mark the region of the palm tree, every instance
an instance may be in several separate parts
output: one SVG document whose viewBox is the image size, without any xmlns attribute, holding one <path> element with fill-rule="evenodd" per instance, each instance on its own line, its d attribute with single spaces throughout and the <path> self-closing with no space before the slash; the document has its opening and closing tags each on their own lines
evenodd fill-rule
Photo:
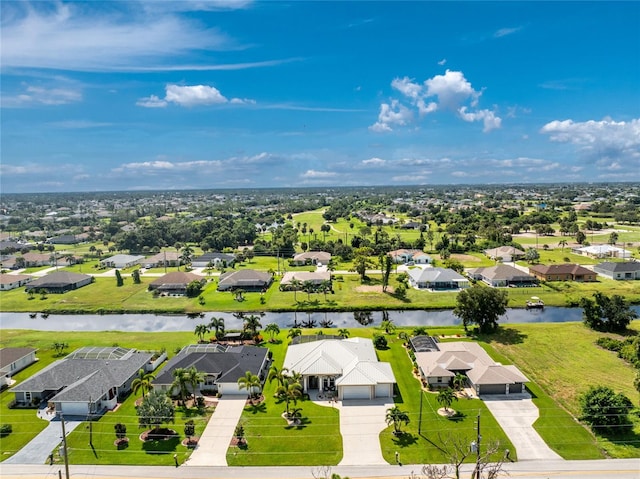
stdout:
<svg viewBox="0 0 640 479">
<path fill-rule="evenodd" d="M 291 288 L 294 292 L 294 301 L 297 302 L 297 291 L 302 288 L 302 282 L 296 278 L 295 277 L 291 280 L 290 285 Z"/>
<path fill-rule="evenodd" d="M 342 328 L 338 330 L 338 335 L 343 338 L 348 338 L 350 334 L 349 330 L 345 328 Z"/>
<path fill-rule="evenodd" d="M 568 246 L 567 245 L 567 241 L 563 239 L 564 240 L 559 241 L 559 246 L 561 246 L 563 252 L 564 248 L 564 247 Z"/>
<path fill-rule="evenodd" d="M 385 420 L 388 425 L 393 425 L 394 429 L 394 435 L 401 435 L 401 426 L 403 422 L 406 426 L 411 421 L 407 412 L 402 411 L 399 407 L 395 406 L 386 410 L 386 415 Z"/>
<path fill-rule="evenodd" d="M 189 384 L 189 379 L 187 370 L 184 368 L 176 368 L 172 373 L 174 380 L 170 387 L 170 391 L 172 392 L 177 389 L 178 391 L 178 395 L 183 405 L 185 404 L 185 399 L 189 394 L 187 385 Z"/>
<path fill-rule="evenodd" d="M 332 284 L 331 280 L 322 280 L 319 286 L 320 291 L 322 291 L 324 295 L 325 303 L 327 299 L 326 300 L 327 292 L 328 292 L 332 290 Z"/>
<path fill-rule="evenodd" d="M 210 330 L 213 330 L 217 340 L 224 336 L 225 329 L 225 325 L 224 318 L 220 317 L 221 318 L 212 317 L 209 326 Z"/>
<path fill-rule="evenodd" d="M 308 301 L 310 301 L 310 293 L 314 292 L 315 288 L 313 281 L 307 280 L 305 281 L 304 281 L 302 286 L 302 290 L 306 292 L 308 296 Z"/>
<path fill-rule="evenodd" d="M 302 334 L 302 332 L 300 328 L 291 328 L 288 332 L 287 337 L 293 340 L 295 337 L 303 335 Z"/>
<path fill-rule="evenodd" d="M 384 330 L 386 334 L 390 334 L 394 332 L 396 330 L 396 326 L 392 319 L 386 319 L 381 322 L 380 328 Z"/>
<path fill-rule="evenodd" d="M 453 401 L 458 399 L 457 398 L 454 392 L 451 388 L 446 388 L 440 390 L 436 398 L 437 402 L 444 406 L 445 412 L 447 412 Z"/>
<path fill-rule="evenodd" d="M 199 340 L 199 342 L 203 342 L 204 340 L 204 336 L 210 332 L 210 329 L 208 325 L 204 324 L 198 324 L 195 328 L 195 329 L 194 333 L 198 336 Z"/>
<path fill-rule="evenodd" d="M 187 380 L 192 389 L 194 400 L 196 394 L 196 390 L 200 384 L 204 381 L 204 374 L 198 371 L 195 366 L 191 366 L 186 372 Z"/>
<path fill-rule="evenodd" d="M 453 379 L 452 382 L 453 388 L 457 391 L 459 391 L 463 389 L 465 384 L 466 384 L 466 376 L 460 373 L 457 373 Z"/>
<path fill-rule="evenodd" d="M 193 249 L 188 245 L 185 245 L 182 249 L 182 250 L 181 254 L 179 258 L 182 263 L 186 265 L 190 265 L 193 253 Z"/>
<path fill-rule="evenodd" d="M 285 412 L 288 418 L 290 413 L 289 406 L 292 401 L 295 406 L 298 399 L 302 397 L 302 387 L 300 383 L 287 376 L 283 376 L 283 384 L 276 389 L 276 394 L 279 398 L 285 401 Z"/>
<path fill-rule="evenodd" d="M 245 331 L 249 331 L 254 339 L 258 335 L 258 331 L 262 326 L 260 322 L 260 316 L 251 314 L 244 318 L 244 323 L 243 327 Z"/>
<path fill-rule="evenodd" d="M 280 333 L 280 329 L 278 325 L 275 323 L 270 323 L 268 324 L 267 324 L 264 330 L 266 332 L 270 334 L 270 342 L 274 342 L 274 337 L 278 334 Z"/>
<path fill-rule="evenodd" d="M 239 389 L 245 389 L 248 391 L 249 395 L 252 400 L 261 392 L 261 382 L 259 377 L 250 371 L 246 371 L 245 376 L 240 377 L 237 382 Z"/>
<path fill-rule="evenodd" d="M 138 391 L 142 391 L 142 396 L 144 399 L 146 392 L 150 391 L 152 387 L 152 382 L 155 377 L 152 373 L 147 373 L 142 369 L 140 369 L 137 377 L 133 381 L 131 385 L 133 393 L 137 394 Z"/>
<path fill-rule="evenodd" d="M 272 365 L 269 371 L 268 378 L 270 383 L 275 379 L 278 383 L 281 387 L 284 383 L 284 379 L 288 372 L 288 369 L 286 368 L 279 369 L 276 365 Z"/>
</svg>

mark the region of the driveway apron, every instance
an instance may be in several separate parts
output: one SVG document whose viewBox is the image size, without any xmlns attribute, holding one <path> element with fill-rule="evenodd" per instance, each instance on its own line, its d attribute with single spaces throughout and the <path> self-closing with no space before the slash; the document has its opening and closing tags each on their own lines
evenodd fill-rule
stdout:
<svg viewBox="0 0 640 479">
<path fill-rule="evenodd" d="M 539 416 L 539 411 L 528 394 L 520 394 L 512 398 L 505 396 L 486 396 L 482 397 L 485 404 L 516 448 L 518 460 L 557 460 L 562 458 L 549 448 L 532 426 Z"/>
<path fill-rule="evenodd" d="M 351 400 L 341 401 L 337 403 L 340 415 L 340 430 L 343 440 L 343 457 L 339 465 L 388 465 L 388 462 L 384 460 L 381 449 L 379 433 L 387 427 L 385 419 L 387 409 L 394 406 L 386 400 L 376 399 L 378 400 Z"/>
<path fill-rule="evenodd" d="M 188 466 L 227 466 L 226 454 L 235 430 L 235 428 L 239 421 L 247 400 L 246 396 L 228 396 L 220 398 L 214 412 L 201 436 L 197 446 L 185 464 Z"/>
<path fill-rule="evenodd" d="M 45 464 L 50 454 L 54 449 L 62 440 L 62 431 L 60 421 L 57 419 L 50 421 L 49 425 L 19 451 L 15 454 L 2 462 L 9 464 Z M 83 422 L 79 420 L 65 420 L 65 430 L 67 435 Z"/>
</svg>

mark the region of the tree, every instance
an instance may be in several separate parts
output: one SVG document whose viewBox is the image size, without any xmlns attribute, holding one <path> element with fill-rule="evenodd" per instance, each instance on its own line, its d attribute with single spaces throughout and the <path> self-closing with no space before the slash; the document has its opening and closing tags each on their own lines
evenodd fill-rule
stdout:
<svg viewBox="0 0 640 479">
<path fill-rule="evenodd" d="M 373 338 L 373 344 L 376 349 L 387 349 L 388 345 L 387 339 L 386 339 L 384 335 L 376 334 L 375 334 Z"/>
<path fill-rule="evenodd" d="M 186 375 L 188 384 L 190 385 L 192 390 L 194 399 L 195 399 L 195 395 L 199 384 L 201 384 L 204 380 L 204 374 L 198 371 L 195 366 L 191 366 L 191 367 L 187 369 Z"/>
<path fill-rule="evenodd" d="M 131 276 L 134 284 L 140 284 L 141 282 L 140 271 L 141 270 L 137 269 L 132 272 Z"/>
<path fill-rule="evenodd" d="M 114 426 L 115 435 L 118 440 L 124 439 L 126 436 L 127 428 L 125 424 L 121 423 L 116 423 Z"/>
<path fill-rule="evenodd" d="M 192 257 L 193 253 L 193 249 L 188 245 L 185 245 L 182 249 L 179 259 L 181 263 L 187 265 L 187 266 L 191 264 Z"/>
<path fill-rule="evenodd" d="M 608 243 L 611 245 L 615 245 L 617 242 L 619 237 L 617 232 L 613 231 L 615 232 L 611 232 L 609 236 Z"/>
<path fill-rule="evenodd" d="M 279 326 L 275 323 L 270 323 L 268 324 L 267 324 L 264 330 L 264 331 L 270 335 L 270 342 L 274 342 L 274 340 L 275 336 L 279 334 L 280 330 Z"/>
<path fill-rule="evenodd" d="M 248 392 L 251 399 L 255 399 L 261 391 L 261 382 L 259 377 L 250 371 L 246 371 L 245 376 L 240 377 L 237 381 L 239 389 L 246 389 Z"/>
<path fill-rule="evenodd" d="M 298 279 L 294 277 L 291 281 L 290 284 L 290 288 L 293 290 L 294 294 L 294 300 L 297 304 L 297 291 L 301 289 L 303 283 Z"/>
<path fill-rule="evenodd" d="M 305 280 L 302 285 L 302 290 L 307 293 L 308 297 L 308 301 L 310 301 L 310 294 L 314 292 L 315 292 L 315 285 L 313 281 L 309 280 Z"/>
<path fill-rule="evenodd" d="M 295 337 L 303 335 L 302 334 L 302 332 L 300 328 L 291 328 L 288 332 L 287 337 L 293 340 Z"/>
<path fill-rule="evenodd" d="M 149 392 L 152 388 L 152 382 L 155 377 L 152 373 L 146 373 L 142 368 L 138 372 L 138 376 L 133 380 L 131 385 L 133 393 L 136 394 L 140 391 L 142 391 L 142 395 L 144 399 L 144 397 L 146 392 Z"/>
<path fill-rule="evenodd" d="M 62 342 L 54 342 L 52 346 L 55 352 L 55 357 L 58 357 L 63 355 L 64 350 L 68 348 L 68 343 Z"/>
<path fill-rule="evenodd" d="M 276 365 L 272 365 L 269 371 L 268 380 L 271 383 L 275 379 L 280 386 L 284 384 L 284 379 L 288 372 L 288 369 L 286 368 L 279 369 Z"/>
<path fill-rule="evenodd" d="M 564 251 L 564 247 L 566 247 L 568 243 L 567 242 L 567 241 L 563 239 L 564 240 L 559 241 L 558 245 L 561 247 L 561 251 L 563 252 Z"/>
<path fill-rule="evenodd" d="M 393 259 L 387 253 L 384 257 L 382 268 L 382 292 L 386 292 L 388 287 L 390 275 L 392 270 L 393 263 Z"/>
<path fill-rule="evenodd" d="M 276 389 L 276 396 L 280 399 L 285 401 L 285 412 L 288 418 L 289 417 L 290 411 L 290 403 L 297 404 L 297 400 L 302 397 L 302 387 L 298 381 L 289 376 L 283 376 L 283 383 Z"/>
<path fill-rule="evenodd" d="M 453 402 L 457 400 L 457 397 L 454 392 L 452 388 L 445 388 L 440 390 L 436 398 L 439 404 L 443 406 L 446 412 L 448 412 L 449 408 Z"/>
<path fill-rule="evenodd" d="M 193 298 L 199 296 L 202 291 L 203 283 L 199 280 L 193 280 L 187 284 L 186 291 L 186 296 L 190 298 Z"/>
<path fill-rule="evenodd" d="M 224 336 L 225 329 L 225 325 L 224 318 L 221 317 L 217 318 L 212 316 L 209 326 L 210 330 L 213 330 L 215 335 L 216 339 L 219 339 Z"/>
<path fill-rule="evenodd" d="M 506 291 L 482 286 L 474 286 L 461 291 L 456 298 L 456 306 L 452 313 L 462 319 L 465 330 L 467 332 L 469 324 L 477 324 L 481 333 L 486 333 L 494 331 L 498 328 L 498 321 L 499 317 L 505 314 L 508 298 Z"/>
<path fill-rule="evenodd" d="M 384 330 L 386 334 L 392 334 L 397 328 L 393 320 L 391 319 L 385 319 L 380 323 L 380 328 Z"/>
<path fill-rule="evenodd" d="M 323 293 L 325 302 L 326 302 L 327 298 L 326 297 L 328 292 L 333 290 L 331 280 L 322 280 L 319 286 L 319 290 Z"/>
<path fill-rule="evenodd" d="M 407 412 L 401 410 L 398 406 L 394 406 L 394 407 L 387 409 L 385 419 L 387 425 L 393 425 L 394 429 L 394 435 L 398 436 L 398 435 L 402 434 L 401 428 L 402 424 L 407 425 L 409 424 L 410 420 L 409 416 Z"/>
<path fill-rule="evenodd" d="M 258 335 L 258 331 L 262 326 L 260 322 L 260 316 L 251 314 L 245 317 L 243 326 L 244 330 L 250 332 L 253 338 L 256 338 Z"/>
<path fill-rule="evenodd" d="M 236 438 L 238 445 L 243 445 L 245 442 L 245 432 L 244 427 L 242 422 L 241 422 L 236 425 L 234 432 L 234 435 Z"/>
<path fill-rule="evenodd" d="M 457 391 L 461 391 L 464 387 L 468 378 L 465 375 L 457 372 L 452 381 L 453 388 Z"/>
<path fill-rule="evenodd" d="M 194 333 L 198 336 L 199 342 L 203 342 L 204 340 L 204 336 L 210 332 L 209 326 L 205 324 L 198 324 L 195 328 Z"/>
<path fill-rule="evenodd" d="M 185 422 L 184 428 L 184 432 L 185 436 L 187 439 L 187 443 L 191 443 L 191 439 L 195 434 L 195 423 L 193 419 L 190 419 Z"/>
<path fill-rule="evenodd" d="M 178 396 L 183 406 L 186 399 L 189 395 L 188 387 L 189 379 L 187 369 L 183 368 L 177 368 L 173 370 L 172 375 L 174 379 L 170 387 L 170 391 L 173 393 L 174 389 L 178 391 Z"/>
<path fill-rule="evenodd" d="M 579 230 L 576 234 L 576 242 L 582 245 L 583 244 L 586 242 L 587 238 L 584 232 L 580 231 Z"/>
<path fill-rule="evenodd" d="M 540 257 L 539 252 L 534 248 L 530 247 L 526 250 L 525 254 L 525 258 L 527 262 L 531 264 L 536 262 L 538 261 Z"/>
<path fill-rule="evenodd" d="M 152 390 L 143 400 L 141 404 L 137 407 L 137 411 L 139 427 L 148 427 L 155 429 L 166 423 L 174 423 L 175 409 L 171 400 L 166 394 L 158 390 Z"/>
<path fill-rule="evenodd" d="M 124 285 L 124 281 L 122 276 L 119 270 L 117 268 L 115 271 L 115 275 L 116 279 L 117 287 L 120 287 Z"/>
<path fill-rule="evenodd" d="M 345 328 L 342 328 L 338 330 L 338 335 L 342 338 L 348 338 L 350 334 L 349 330 Z"/>
<path fill-rule="evenodd" d="M 594 432 L 602 434 L 619 435 L 624 433 L 632 428 L 632 423 L 628 416 L 629 413 L 633 407 L 631 400 L 621 393 L 616 393 L 610 388 L 606 386 L 593 386 L 580 397 L 581 413 L 581 419 L 590 425 Z"/>
<path fill-rule="evenodd" d="M 580 305 L 583 309 L 583 321 L 588 327 L 597 331 L 614 332 L 621 332 L 625 331 L 630 322 L 638 317 L 637 313 L 633 311 L 621 295 L 614 295 L 610 297 L 600 292 L 598 292 L 593 295 L 595 299 L 581 298 Z"/>
</svg>

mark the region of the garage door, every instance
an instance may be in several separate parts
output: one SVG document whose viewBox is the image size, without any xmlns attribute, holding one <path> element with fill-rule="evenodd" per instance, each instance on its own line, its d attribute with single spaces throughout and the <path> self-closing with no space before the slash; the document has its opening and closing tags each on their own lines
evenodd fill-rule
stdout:
<svg viewBox="0 0 640 479">
<path fill-rule="evenodd" d="M 241 395 L 248 396 L 248 393 L 246 389 L 240 390 L 237 383 L 218 383 L 218 389 L 221 395 Z"/>
<path fill-rule="evenodd" d="M 344 386 L 343 389 L 343 399 L 370 399 L 370 386 Z"/>
<path fill-rule="evenodd" d="M 62 412 L 67 416 L 88 416 L 88 403 L 68 402 L 64 402 L 60 404 Z"/>
<path fill-rule="evenodd" d="M 502 384 L 497 384 L 495 385 L 481 385 L 479 394 L 484 395 L 506 394 L 506 385 Z"/>
<path fill-rule="evenodd" d="M 392 388 L 390 384 L 377 384 L 375 388 L 375 397 L 391 397 L 391 392 Z"/>
</svg>

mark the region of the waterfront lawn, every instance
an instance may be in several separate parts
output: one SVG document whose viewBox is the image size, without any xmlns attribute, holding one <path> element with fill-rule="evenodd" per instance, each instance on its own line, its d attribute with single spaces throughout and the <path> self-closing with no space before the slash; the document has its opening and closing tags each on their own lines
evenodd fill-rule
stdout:
<svg viewBox="0 0 640 479">
<path fill-rule="evenodd" d="M 521 324 L 500 328 L 498 334 L 482 338 L 517 367 L 557 404 L 576 417 L 580 415 L 579 396 L 591 386 L 604 385 L 611 387 L 614 391 L 623 393 L 635 403 L 638 394 L 633 387 L 633 381 L 636 373 L 634 369 L 617 357 L 615 353 L 600 348 L 595 345 L 596 338 L 603 336 L 619 336 L 592 331 L 580 323 L 541 323 L 537 324 Z M 549 435 L 557 435 L 557 440 L 545 435 L 545 429 L 556 421 L 565 421 L 562 417 L 556 418 L 554 410 L 547 410 L 548 404 L 543 402 L 541 418 L 535 426 L 551 446 L 567 452 L 567 458 L 574 458 L 572 450 L 576 449 L 576 456 L 581 455 L 577 449 L 582 445 L 587 450 L 593 442 L 593 437 L 587 442 L 579 424 L 575 423 L 562 431 L 551 431 Z M 611 457 L 640 457 L 640 422 L 636 415 L 630 414 L 634 424 L 633 432 L 624 437 L 610 438 L 600 436 L 596 438 L 598 447 Z M 640 321 L 636 320 L 631 325 L 632 335 L 640 332 Z"/>
<path fill-rule="evenodd" d="M 441 406 L 437 403 L 436 394 L 422 390 L 420 382 L 412 373 L 412 364 L 406 350 L 396 335 L 385 335 L 390 347 L 386 350 L 378 351 L 379 360 L 391 363 L 397 383 L 395 405 L 407 412 L 410 418 L 410 423 L 401 429 L 406 433 L 399 437 L 393 436 L 393 429 L 391 425 L 380 434 L 381 445 L 384 458 L 390 463 L 395 463 L 395 451 L 399 452 L 401 461 L 406 464 L 446 463 L 449 459 L 444 456 L 437 447 L 451 438 L 465 438 L 469 445 L 476 435 L 477 415 L 481 415 L 481 427 L 484 445 L 499 442 L 500 451 L 494 459 L 502 459 L 505 449 L 515 450 L 508 438 L 481 400 L 477 399 L 460 399 L 454 402 L 451 407 L 459 412 L 459 417 L 452 420 L 440 416 L 437 411 Z M 467 462 L 473 462 L 474 457 L 469 457 Z M 512 452 L 512 457 L 516 460 L 516 454 Z M 422 412 L 420 406 L 422 394 Z"/>
<path fill-rule="evenodd" d="M 265 400 L 257 406 L 247 405 L 240 420 L 245 429 L 246 447 L 230 447 L 227 454 L 227 463 L 231 466 L 301 466 L 336 465 L 342 457 L 343 448 L 339 425 L 339 414 L 335 408 L 320 406 L 307 399 L 299 400 L 296 405 L 290 404 L 290 408 L 302 408 L 302 423 L 298 426 L 288 426 L 282 415 L 285 409 L 285 404 L 273 397 L 277 387 L 277 381 L 266 382 L 263 394 Z M 276 343 L 265 343 L 272 352 L 273 364 L 281 370 L 289 340 L 287 336 L 288 330 L 283 330 L 275 338 Z M 331 330 L 325 330 L 329 335 Z"/>
</svg>

